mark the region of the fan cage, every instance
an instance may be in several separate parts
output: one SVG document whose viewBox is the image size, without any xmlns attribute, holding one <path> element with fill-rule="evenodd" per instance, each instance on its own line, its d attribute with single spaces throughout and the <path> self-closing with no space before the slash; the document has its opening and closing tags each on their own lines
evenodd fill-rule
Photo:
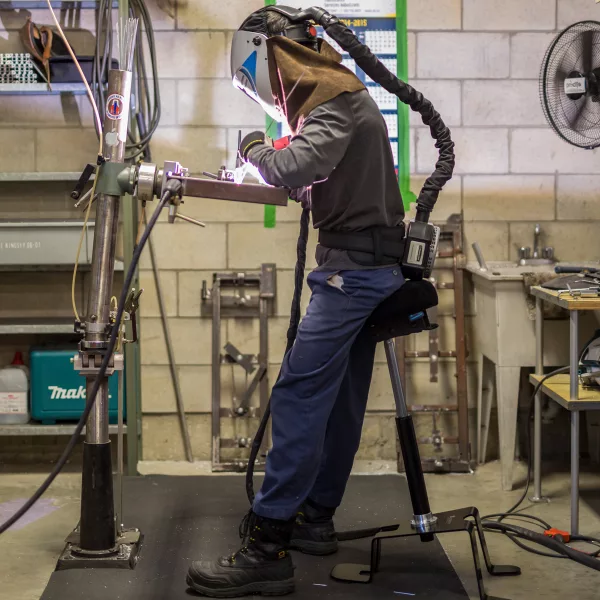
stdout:
<svg viewBox="0 0 600 600">
<path fill-rule="evenodd" d="M 593 149 L 600 146 L 600 98 L 586 94 L 578 100 L 569 99 L 564 90 L 564 82 L 571 72 L 584 72 L 583 44 L 583 35 L 589 35 L 592 39 L 592 66 L 600 72 L 600 22 L 588 20 L 573 24 L 557 35 L 545 53 L 540 75 L 540 98 L 546 120 L 558 136 L 572 145 L 586 149 Z"/>
</svg>

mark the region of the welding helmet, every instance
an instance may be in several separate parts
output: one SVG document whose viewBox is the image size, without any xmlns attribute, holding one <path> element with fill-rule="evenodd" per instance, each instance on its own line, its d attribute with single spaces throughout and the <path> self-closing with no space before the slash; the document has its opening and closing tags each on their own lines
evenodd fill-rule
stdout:
<svg viewBox="0 0 600 600">
<path fill-rule="evenodd" d="M 319 47 L 316 29 L 309 19 L 305 11 L 284 6 L 269 6 L 252 13 L 233 36 L 231 55 L 231 68 L 234 86 L 242 91 L 252 99 L 261 105 L 267 114 L 279 122 L 285 122 L 285 113 L 273 93 L 270 80 L 269 59 L 267 48 L 267 41 L 270 37 L 267 22 L 267 18 L 270 11 L 276 12 L 288 18 L 291 22 L 289 27 L 279 34 L 314 50 L 318 52 Z"/>
</svg>

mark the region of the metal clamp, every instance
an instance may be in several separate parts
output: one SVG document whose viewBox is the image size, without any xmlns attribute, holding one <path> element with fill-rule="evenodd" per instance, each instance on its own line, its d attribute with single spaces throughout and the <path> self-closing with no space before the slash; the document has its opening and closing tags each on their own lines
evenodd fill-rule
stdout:
<svg viewBox="0 0 600 600">
<path fill-rule="evenodd" d="M 85 376 L 94 376 L 99 372 L 103 357 L 101 354 L 91 354 L 81 350 L 79 353 L 75 355 L 72 361 L 74 366 L 74 370 L 79 372 L 80 375 Z M 116 371 L 122 371 L 124 368 L 124 355 L 121 353 L 114 353 L 107 367 L 105 374 L 107 377 L 111 375 Z"/>
</svg>

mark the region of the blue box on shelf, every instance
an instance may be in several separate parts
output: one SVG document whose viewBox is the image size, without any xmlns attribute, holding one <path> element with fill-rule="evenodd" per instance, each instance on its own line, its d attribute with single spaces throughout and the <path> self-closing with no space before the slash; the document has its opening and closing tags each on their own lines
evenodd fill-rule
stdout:
<svg viewBox="0 0 600 600">
<path fill-rule="evenodd" d="M 86 395 L 86 380 L 74 370 L 72 359 L 78 352 L 73 349 L 42 349 L 33 349 L 30 354 L 31 392 L 31 410 L 32 418 L 45 424 L 54 424 L 58 421 L 69 421 L 78 420 L 85 409 Z M 116 372 L 109 378 L 109 423 L 117 423 L 118 417 L 118 376 Z M 126 415 L 125 386 L 124 387 L 124 419 Z"/>
</svg>

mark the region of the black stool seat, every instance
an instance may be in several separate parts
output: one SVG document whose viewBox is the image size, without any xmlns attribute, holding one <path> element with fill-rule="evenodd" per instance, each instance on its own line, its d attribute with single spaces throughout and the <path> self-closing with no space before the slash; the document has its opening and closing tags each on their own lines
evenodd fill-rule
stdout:
<svg viewBox="0 0 600 600">
<path fill-rule="evenodd" d="M 377 307 L 365 324 L 365 330 L 379 342 L 437 328 L 436 324 L 431 324 L 425 311 L 438 305 L 438 294 L 433 284 L 425 280 L 420 281 L 408 281 L 396 292 Z"/>
</svg>

